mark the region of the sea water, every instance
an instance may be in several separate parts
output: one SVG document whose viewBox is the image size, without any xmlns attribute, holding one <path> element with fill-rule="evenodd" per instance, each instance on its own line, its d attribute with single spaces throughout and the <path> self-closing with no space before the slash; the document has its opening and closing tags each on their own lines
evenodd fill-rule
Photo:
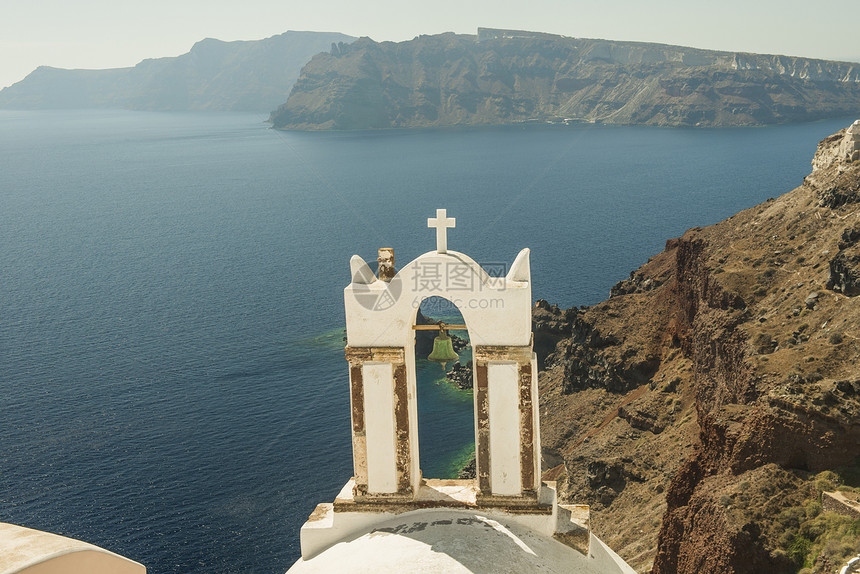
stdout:
<svg viewBox="0 0 860 574">
<path fill-rule="evenodd" d="M 565 307 L 598 303 L 613 285 L 689 227 L 707 225 L 801 184 L 818 140 L 849 124 L 851 119 L 758 129 L 672 129 L 590 126 L 312 133 L 271 131 L 257 115 L 81 111 L 0 113 L 0 520 L 86 540 L 144 563 L 150 573 L 282 573 L 299 556 L 298 529 L 317 502 L 331 501 L 352 472 L 342 290 L 349 280 L 349 257 L 355 253 L 372 262 L 379 247 L 394 247 L 398 266 L 435 247 L 435 233 L 425 223 L 441 207 L 458 220 L 448 245 L 495 269 L 506 267 L 522 247 L 530 247 L 534 295 Z M 440 382 L 432 371 L 418 393 L 421 429 L 458 427 L 455 438 L 423 432 L 420 441 L 424 474 L 450 472 L 470 448 L 471 395 Z"/>
</svg>

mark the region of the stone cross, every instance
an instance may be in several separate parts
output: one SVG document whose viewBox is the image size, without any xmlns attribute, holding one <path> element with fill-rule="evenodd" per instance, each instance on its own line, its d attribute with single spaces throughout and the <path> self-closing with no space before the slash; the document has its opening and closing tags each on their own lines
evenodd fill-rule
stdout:
<svg viewBox="0 0 860 574">
<path fill-rule="evenodd" d="M 442 254 L 447 253 L 447 228 L 455 228 L 456 218 L 447 218 L 446 209 L 436 209 L 436 218 L 428 218 L 428 228 L 436 227 L 437 252 Z"/>
</svg>

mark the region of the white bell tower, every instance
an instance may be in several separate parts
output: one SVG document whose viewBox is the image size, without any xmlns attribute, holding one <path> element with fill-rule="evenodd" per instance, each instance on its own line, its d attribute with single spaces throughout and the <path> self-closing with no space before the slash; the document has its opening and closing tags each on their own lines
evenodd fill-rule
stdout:
<svg viewBox="0 0 860 574">
<path fill-rule="evenodd" d="M 416 381 L 414 359 L 415 321 L 420 301 L 433 296 L 443 297 L 455 303 L 468 327 L 473 350 L 477 478 L 477 500 L 480 505 L 537 505 L 540 486 L 540 453 L 536 359 L 532 348 L 529 249 L 522 249 L 505 277 L 492 277 L 469 256 L 447 249 L 447 231 L 457 223 L 440 208 L 435 218 L 428 219 L 428 227 L 436 229 L 436 250 L 424 254 L 406 265 L 387 281 L 377 278 L 363 259 L 354 255 L 351 261 L 352 281 L 345 291 L 347 341 L 346 356 L 350 366 L 351 407 L 356 501 L 369 502 L 416 501 L 423 480 L 418 464 Z"/>
<path fill-rule="evenodd" d="M 436 249 L 420 256 L 397 271 L 392 248 L 379 249 L 379 276 L 357 255 L 350 260 L 351 281 L 344 291 L 354 473 L 332 503 L 320 503 L 301 529 L 302 557 L 289 572 L 344 571 L 353 556 L 365 556 L 361 571 L 401 571 L 415 552 L 428 564 L 466 553 L 471 561 L 483 551 L 482 568 L 505 557 L 496 554 L 488 536 L 512 545 L 519 559 L 564 563 L 562 570 L 522 565 L 521 571 L 567 571 L 621 574 L 635 573 L 589 530 L 589 506 L 558 504 L 555 483 L 541 481 L 539 413 L 536 358 L 532 348 L 529 249 L 522 249 L 504 276 L 492 277 L 468 255 L 447 249 L 447 233 L 457 223 L 441 208 L 427 226 L 436 230 Z M 415 351 L 415 331 L 418 309 L 424 298 L 442 296 L 456 305 L 465 320 L 473 350 L 473 375 L 477 479 L 452 480 L 423 477 L 419 467 Z M 462 535 L 475 526 L 486 544 L 464 545 Z M 522 539 L 545 545 L 545 553 L 535 553 Z M 387 561 L 389 567 L 373 570 L 367 564 Z"/>
</svg>

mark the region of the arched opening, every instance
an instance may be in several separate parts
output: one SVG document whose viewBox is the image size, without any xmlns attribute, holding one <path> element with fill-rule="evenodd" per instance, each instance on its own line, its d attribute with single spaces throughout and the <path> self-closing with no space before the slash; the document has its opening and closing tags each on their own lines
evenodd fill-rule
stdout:
<svg viewBox="0 0 860 574">
<path fill-rule="evenodd" d="M 416 386 L 419 447 L 419 464 L 424 478 L 439 479 L 475 478 L 475 425 L 472 362 L 472 348 L 467 330 L 451 329 L 449 333 L 459 360 L 443 366 L 427 359 L 439 330 L 416 330 L 413 350 Z M 450 300 L 434 295 L 423 300 L 416 314 L 415 325 L 429 325 L 441 322 L 451 325 L 465 325 L 465 320 L 456 306 Z"/>
</svg>

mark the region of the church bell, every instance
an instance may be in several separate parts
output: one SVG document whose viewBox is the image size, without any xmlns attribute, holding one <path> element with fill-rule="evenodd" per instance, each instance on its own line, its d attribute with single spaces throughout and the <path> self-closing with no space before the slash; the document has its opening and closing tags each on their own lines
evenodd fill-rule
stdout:
<svg viewBox="0 0 860 574">
<path fill-rule="evenodd" d="M 454 350 L 452 340 L 444 327 L 440 327 L 440 334 L 434 340 L 433 350 L 427 358 L 431 361 L 440 362 L 444 371 L 447 362 L 456 362 L 460 358 Z"/>
</svg>

